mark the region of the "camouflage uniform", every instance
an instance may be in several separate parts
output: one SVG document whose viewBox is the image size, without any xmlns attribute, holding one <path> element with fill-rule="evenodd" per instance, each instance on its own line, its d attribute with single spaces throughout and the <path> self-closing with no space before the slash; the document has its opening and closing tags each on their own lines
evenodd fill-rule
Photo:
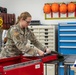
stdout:
<svg viewBox="0 0 76 75">
<path fill-rule="evenodd" d="M 27 45 L 28 40 L 30 40 L 33 44 L 34 45 L 39 49 L 43 51 L 45 51 L 45 49 L 46 47 L 41 44 L 36 38 L 33 32 L 28 28 L 21 29 L 19 25 L 18 23 L 18 25 L 14 25 L 11 27 L 10 28 L 8 31 L 7 36 L 8 39 L 5 47 L 3 47 L 1 53 L 1 57 L 9 57 L 16 56 L 21 54 L 25 54 L 26 53 L 31 55 L 34 56 L 38 53 L 37 50 L 38 49 L 31 48 L 31 47 Z"/>
</svg>

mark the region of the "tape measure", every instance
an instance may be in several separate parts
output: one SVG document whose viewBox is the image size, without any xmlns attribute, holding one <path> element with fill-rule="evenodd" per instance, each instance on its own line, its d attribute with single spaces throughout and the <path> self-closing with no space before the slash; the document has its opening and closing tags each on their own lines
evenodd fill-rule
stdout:
<svg viewBox="0 0 76 75">
<path fill-rule="evenodd" d="M 2 28 L 3 24 L 3 20 L 1 16 L 0 18 L 0 28 Z"/>
</svg>

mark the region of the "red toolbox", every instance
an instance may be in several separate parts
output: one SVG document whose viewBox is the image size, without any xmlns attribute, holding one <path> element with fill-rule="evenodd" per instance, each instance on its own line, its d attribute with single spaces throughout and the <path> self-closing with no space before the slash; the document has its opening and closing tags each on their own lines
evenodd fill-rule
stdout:
<svg viewBox="0 0 76 75">
<path fill-rule="evenodd" d="M 43 64 L 47 62 L 57 60 L 58 58 L 57 59 L 57 54 L 52 54 L 54 55 L 43 56 L 45 57 L 38 57 L 40 56 L 36 57 L 31 57 L 21 56 L 6 58 L 0 59 L 0 75 L 44 75 L 43 68 Z"/>
</svg>

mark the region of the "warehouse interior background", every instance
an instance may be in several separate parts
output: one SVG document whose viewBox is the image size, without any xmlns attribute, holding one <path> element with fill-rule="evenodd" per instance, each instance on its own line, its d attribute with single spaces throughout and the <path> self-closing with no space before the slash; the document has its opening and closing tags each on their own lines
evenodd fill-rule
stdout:
<svg viewBox="0 0 76 75">
<path fill-rule="evenodd" d="M 49 3 L 58 2 L 65 2 L 63 3 L 72 2 L 70 1 L 75 2 L 75 0 L 56 0 L 58 1 L 54 0 L 31 0 L 33 1 L 27 0 L 7 0 L 9 1 L 5 0 L 0 0 L 0 6 L 5 7 L 7 8 L 7 12 L 10 13 L 15 13 L 16 17 L 21 13 L 21 12 L 26 11 L 30 12 L 32 16 L 32 20 L 40 20 L 41 24 L 57 24 L 61 22 L 75 22 L 76 20 L 74 19 L 68 19 L 66 20 L 67 19 L 57 20 L 45 20 L 44 18 L 43 7 L 45 3 Z"/>
<path fill-rule="evenodd" d="M 32 29 L 36 31 L 35 33 L 37 36 L 37 32 L 39 35 L 38 40 L 40 40 L 42 42 L 47 42 L 44 44 L 48 44 L 49 46 L 47 47 L 51 47 L 54 50 L 58 51 L 59 48 L 59 52 L 65 54 L 76 54 L 76 50 L 75 52 L 76 46 L 75 48 L 76 44 L 76 18 L 72 19 L 55 19 L 45 20 L 43 9 L 44 4 L 47 3 L 52 3 L 56 2 L 61 3 L 76 2 L 76 0 L 0 0 L 0 6 L 3 7 L 7 8 L 7 13 L 13 14 L 14 13 L 17 21 L 17 18 L 22 12 L 27 11 L 32 15 L 32 20 L 35 20 L 40 21 L 40 25 L 36 25 L 36 28 L 34 24 L 34 26 L 29 26 L 31 30 Z M 61 62 L 61 64 L 59 64 L 59 68 L 57 65 L 57 69 L 55 64 L 44 64 L 44 66 L 46 69 L 45 68 L 44 72 L 45 70 L 44 75 L 76 75 L 76 72 L 75 72 L 67 67 L 67 70 L 65 70 L 64 66 Z M 49 39 L 48 41 L 46 40 L 47 38 L 44 38 L 44 36 L 47 36 L 47 34 L 44 35 L 44 33 L 47 33 L 48 32 L 48 38 Z M 1 34 L 0 35 L 2 35 L 2 31 L 0 31 Z M 64 73 L 64 70 L 68 72 Z M 45 30 L 48 29 L 48 31 L 47 31 L 43 31 Z M 68 39 L 69 39 L 71 38 L 71 39 L 69 42 Z M 0 36 L 0 39 L 1 41 L 2 39 Z M 70 50 L 68 46 L 70 45 Z M 65 40 L 60 40 L 60 39 L 64 39 Z M 71 35 L 67 35 L 69 34 L 71 33 Z M 70 64 L 70 66 L 72 65 L 74 64 Z M 58 74 L 57 72 L 56 70 L 58 70 Z M 65 25 L 63 24 L 66 23 Z M 36 30 L 38 29 L 39 31 Z M 76 66 L 75 69 L 76 71 Z M 66 39 L 65 37 L 66 35 Z M 59 36 L 59 40 L 58 38 Z M 0 41 L 0 43 L 2 42 Z M 72 50 L 73 48 L 73 52 Z M 72 24 L 73 23 L 75 24 Z M 64 26 L 61 26 L 62 25 Z M 72 35 L 73 34 L 75 35 Z M 53 36 L 50 36 L 51 35 Z M 65 45 L 67 46 L 64 46 Z"/>
</svg>

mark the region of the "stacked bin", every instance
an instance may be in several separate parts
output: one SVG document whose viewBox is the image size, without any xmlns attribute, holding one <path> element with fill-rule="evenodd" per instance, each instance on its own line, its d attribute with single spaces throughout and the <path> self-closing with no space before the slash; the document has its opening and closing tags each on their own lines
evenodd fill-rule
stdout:
<svg viewBox="0 0 76 75">
<path fill-rule="evenodd" d="M 28 27 L 32 30 L 39 41 L 48 48 L 54 51 L 55 51 L 55 26 L 49 25 L 32 25 Z M 44 64 L 44 75 L 51 75 L 49 74 L 55 75 L 55 65 L 53 64 Z M 28 43 L 31 47 L 35 48 L 35 47 L 29 40 L 29 43 Z"/>
<path fill-rule="evenodd" d="M 34 25 L 36 26 L 30 26 L 28 27 L 32 30 L 39 41 L 48 48 L 52 50 L 55 50 L 55 26 L 47 25 L 41 25 L 43 26 L 39 25 Z M 31 44 L 29 40 L 29 45 L 30 43 L 31 47 L 35 47 L 34 46 L 32 43 Z"/>
<path fill-rule="evenodd" d="M 60 23 L 58 26 L 58 52 L 65 55 L 72 54 L 76 54 L 76 23 Z M 59 65 L 59 75 L 64 75 L 64 66 L 63 65 Z M 74 73 L 71 69 L 69 73 L 71 74 L 69 75 L 74 75 Z M 70 65 L 72 65 L 71 63 Z"/>
</svg>

